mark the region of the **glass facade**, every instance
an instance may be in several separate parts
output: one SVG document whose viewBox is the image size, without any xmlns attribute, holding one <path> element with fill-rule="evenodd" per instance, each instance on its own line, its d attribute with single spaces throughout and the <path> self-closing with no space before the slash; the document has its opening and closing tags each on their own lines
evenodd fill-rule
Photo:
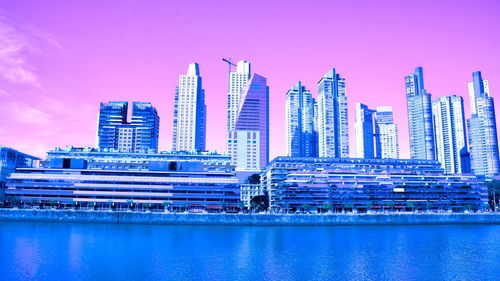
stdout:
<svg viewBox="0 0 500 281">
<path fill-rule="evenodd" d="M 288 91 L 286 95 L 286 116 L 287 138 L 287 150 L 289 156 L 298 157 L 312 157 L 317 156 L 317 134 L 315 133 L 314 122 L 315 117 L 314 114 L 315 101 L 310 92 L 300 81 Z"/>
<path fill-rule="evenodd" d="M 395 159 L 399 158 L 398 132 L 397 127 L 393 122 L 393 118 L 392 107 L 377 107 L 376 110 L 370 109 L 365 104 L 357 103 L 356 108 L 355 131 L 356 157 L 361 158 L 372 158 Z"/>
<path fill-rule="evenodd" d="M 98 120 L 97 139 L 97 144 L 100 149 L 113 149 L 125 152 L 135 152 L 149 150 L 158 151 L 159 126 L 160 119 L 156 109 L 150 103 L 136 102 L 132 102 L 132 111 L 131 122 L 127 122 L 128 106 L 128 102 L 110 102 L 106 103 L 101 103 Z"/>
<path fill-rule="evenodd" d="M 410 147 L 410 154 L 412 159 L 421 159 L 436 160 L 436 151 L 435 147 L 433 119 L 432 111 L 431 94 L 427 93 L 424 87 L 423 71 L 422 67 L 416 67 L 415 72 L 405 77 L 405 83 L 407 104 Z"/>
<path fill-rule="evenodd" d="M 38 167 L 40 159 L 34 156 L 29 155 L 8 147 L 0 146 L 0 200 L 4 199 L 3 198 L 4 190 L 4 185 L 7 178 L 11 173 L 15 172 L 15 168 Z"/>
<path fill-rule="evenodd" d="M 488 80 L 482 80 L 481 72 L 473 72 L 473 81 L 469 83 L 469 95 L 471 103 L 471 118 L 467 120 L 469 136 L 469 145 L 471 168 L 475 174 L 490 177 L 494 176 L 500 173 L 500 167 L 497 128 L 495 114 L 494 99 L 489 94 Z"/>
<path fill-rule="evenodd" d="M 234 129 L 229 132 L 228 141 L 228 154 L 231 156 L 233 163 L 238 171 L 259 171 L 269 162 L 269 88 L 267 85 L 267 79 L 257 74 L 253 74 L 241 93 L 240 105 L 238 109 L 236 121 Z"/>
</svg>

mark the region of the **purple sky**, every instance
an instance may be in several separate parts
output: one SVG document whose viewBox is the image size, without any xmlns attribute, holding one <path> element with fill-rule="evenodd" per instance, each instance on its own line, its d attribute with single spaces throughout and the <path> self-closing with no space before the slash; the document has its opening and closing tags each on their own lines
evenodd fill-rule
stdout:
<svg viewBox="0 0 500 281">
<path fill-rule="evenodd" d="M 481 70 L 490 83 L 491 95 L 497 98 L 500 81 L 500 1 L 371 1 L 191 1 L 187 0 L 153 1 L 76 1 L 0 0 L 0 144 L 40 156 L 57 145 L 94 146 L 97 114 L 100 101 L 150 101 L 158 110 L 161 118 L 160 149 L 171 149 L 174 90 L 179 76 L 185 73 L 190 62 L 200 62 L 208 110 L 207 149 L 223 152 L 225 148 L 227 89 L 227 66 L 219 58 L 228 56 L 234 60 L 246 59 L 252 62 L 252 70 L 268 78 L 271 100 L 271 157 L 285 154 L 285 92 L 300 79 L 317 96 L 317 82 L 329 68 L 334 67 L 347 79 L 350 127 L 354 128 L 354 103 L 363 102 L 371 107 L 392 105 L 400 132 L 401 157 L 409 157 L 404 77 L 418 66 L 423 66 L 426 88 L 435 97 L 453 94 L 463 95 L 466 102 L 466 116 L 469 116 L 467 86 L 473 71 Z M 351 128 L 351 155 L 354 155 L 354 133 Z"/>
</svg>

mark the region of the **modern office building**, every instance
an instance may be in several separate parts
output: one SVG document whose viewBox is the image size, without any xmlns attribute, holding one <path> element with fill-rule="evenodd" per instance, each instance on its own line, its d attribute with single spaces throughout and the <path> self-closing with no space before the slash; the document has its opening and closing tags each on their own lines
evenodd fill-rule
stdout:
<svg viewBox="0 0 500 281">
<path fill-rule="evenodd" d="M 120 126 L 127 124 L 128 102 L 109 102 L 107 103 L 100 103 L 100 109 L 98 117 L 97 140 L 97 147 L 103 148 L 118 149 L 118 137 L 119 133 L 117 131 Z"/>
<path fill-rule="evenodd" d="M 286 95 L 286 117 L 287 139 L 287 150 L 288 156 L 297 157 L 312 157 L 316 156 L 317 138 L 314 129 L 314 113 L 315 101 L 310 92 L 300 81 L 288 91 Z"/>
<path fill-rule="evenodd" d="M 242 91 L 245 86 L 251 77 L 251 66 L 250 62 L 244 60 L 240 60 L 236 65 L 236 71 L 230 72 L 229 81 L 228 106 L 228 132 L 235 129 L 236 119 L 237 121 L 237 115 L 240 104 L 240 99 Z"/>
<path fill-rule="evenodd" d="M 202 86 L 202 78 L 200 74 L 199 64 L 195 63 L 191 63 L 188 68 L 187 75 L 179 75 L 179 83 L 176 90 L 174 106 L 173 147 L 173 151 L 204 151 L 206 148 L 206 115 L 205 92 Z"/>
<path fill-rule="evenodd" d="M 89 169 L 85 159 L 69 159 L 61 161 L 51 161 L 51 166 L 46 168 L 20 168 L 7 179 L 5 195 L 7 202 L 17 202 L 46 205 L 66 205 L 97 208 L 147 208 L 173 210 L 187 210 L 194 209 L 205 210 L 216 209 L 237 210 L 240 200 L 240 191 L 239 184 L 233 172 L 207 171 L 203 162 L 190 161 L 150 162 L 148 169 L 138 170 L 119 170 L 111 168 L 97 169 Z"/>
<path fill-rule="evenodd" d="M 361 158 L 388 158 L 395 159 L 399 158 L 398 133 L 397 126 L 393 121 L 392 107 L 378 107 L 374 110 L 363 104 L 359 103 L 356 106 L 355 131 L 356 157 Z"/>
<path fill-rule="evenodd" d="M 16 168 L 20 168 L 39 167 L 39 158 L 34 156 L 23 153 L 9 147 L 0 146 L 0 201 L 3 200 L 4 191 L 4 187 L 5 181 L 10 174 L 14 172 Z"/>
<path fill-rule="evenodd" d="M 445 174 L 439 163 L 433 160 L 405 159 L 314 158 L 277 157 L 264 168 L 261 174 L 261 184 L 269 193 L 271 208 L 276 211 L 319 210 L 323 209 L 352 211 L 383 210 L 393 211 L 404 210 L 442 210 L 463 211 L 468 209 L 473 210 L 480 210 L 486 207 L 488 198 L 486 185 L 474 175 L 453 175 Z"/>
<path fill-rule="evenodd" d="M 68 146 L 64 148 L 56 148 L 47 153 L 47 159 L 42 162 L 42 167 L 47 168 L 54 167 L 55 163 L 60 163 L 64 164 L 65 159 L 73 159 L 73 163 L 77 163 L 74 161 L 85 161 L 87 169 L 96 170 L 129 170 L 134 171 L 149 170 L 151 163 L 158 166 L 158 163 L 184 162 L 202 162 L 204 169 L 208 172 L 221 172 L 234 173 L 235 168 L 231 163 L 231 159 L 229 155 L 219 154 L 212 152 L 163 151 L 159 153 L 148 151 L 137 153 L 126 153 L 108 149 L 99 149 L 88 147 L 81 148 Z"/>
<path fill-rule="evenodd" d="M 345 78 L 342 78 L 334 68 L 326 73 L 318 83 L 318 131 L 319 157 L 349 157 L 349 147 L 347 105 L 347 99 L 345 83 Z"/>
<path fill-rule="evenodd" d="M 490 95 L 489 90 L 488 81 L 482 79 L 481 71 L 473 72 L 473 80 L 469 84 L 469 93 L 471 109 L 471 118 L 467 120 L 469 136 L 469 148 L 471 165 L 471 169 L 475 174 L 490 177 L 497 175 L 500 171 L 499 155 L 497 129 L 495 113 L 494 100 Z"/>
<path fill-rule="evenodd" d="M 361 103 L 356 103 L 355 120 L 355 135 L 356 153 L 356 157 L 361 158 L 376 158 L 375 139 L 374 110 L 370 109 L 366 105 Z"/>
<path fill-rule="evenodd" d="M 128 123 L 128 102 L 109 102 L 100 104 L 100 110 L 98 119 L 97 140 L 97 147 L 104 149 L 114 149 L 124 152 L 135 152 L 149 150 L 158 151 L 159 126 L 160 119 L 156 109 L 150 103 L 140 102 L 132 102 L 132 108 L 131 121 Z"/>
<path fill-rule="evenodd" d="M 158 151 L 158 146 L 160 119 L 156 109 L 150 103 L 144 102 L 133 102 L 132 106 L 131 125 L 135 126 L 135 135 L 136 141 L 135 146 L 135 150 L 131 151 L 143 151 L 151 149 L 154 151 Z"/>
<path fill-rule="evenodd" d="M 433 116 L 435 127 L 435 139 L 436 143 L 437 159 L 446 172 L 454 174 L 459 173 L 469 172 L 467 167 L 463 167 L 463 155 L 467 155 L 466 130 L 463 103 L 462 97 L 453 95 L 438 98 L 432 103 L 433 112 Z"/>
<path fill-rule="evenodd" d="M 233 163 L 238 171 L 259 171 L 267 164 L 269 157 L 269 91 L 266 78 L 254 73 L 243 89 L 240 98 L 240 104 L 237 111 L 235 125 L 233 130 L 229 131 L 228 142 L 228 153 L 231 157 Z"/>
<path fill-rule="evenodd" d="M 434 160 L 436 159 L 436 155 L 432 109 L 431 96 L 425 89 L 424 84 L 423 71 L 422 67 L 416 67 L 415 72 L 405 77 L 405 83 L 407 104 L 408 120 L 411 159 L 423 159 Z"/>
</svg>

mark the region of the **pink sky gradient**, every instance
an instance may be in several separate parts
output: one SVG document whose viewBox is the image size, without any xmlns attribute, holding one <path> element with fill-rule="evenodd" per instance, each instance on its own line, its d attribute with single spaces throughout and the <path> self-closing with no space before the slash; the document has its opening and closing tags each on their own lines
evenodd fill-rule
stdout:
<svg viewBox="0 0 500 281">
<path fill-rule="evenodd" d="M 399 125 L 401 157 L 409 157 L 404 77 L 418 66 L 423 66 L 426 88 L 435 97 L 453 94 L 463 95 L 466 105 L 466 116 L 469 116 L 467 86 L 473 71 L 482 70 L 484 78 L 489 80 L 492 96 L 497 99 L 500 82 L 500 1 L 363 1 L 173 1 L 65 1 L 6 1 L 0 0 L 0 144 L 40 156 L 56 146 L 94 146 L 98 108 L 101 101 L 150 101 L 157 108 L 161 118 L 160 150 L 171 149 L 174 91 L 179 75 L 186 73 L 189 62 L 199 62 L 206 93 L 208 112 L 207 149 L 225 151 L 227 88 L 227 66 L 220 59 L 226 57 L 251 60 L 253 71 L 268 78 L 271 99 L 270 158 L 286 154 L 285 133 L 285 95 L 287 90 L 300 79 L 317 96 L 317 83 L 328 69 L 334 67 L 346 78 L 349 107 L 351 152 L 354 156 L 354 110 L 356 102 L 362 102 L 373 108 L 377 106 L 394 106 L 395 122 Z"/>
</svg>

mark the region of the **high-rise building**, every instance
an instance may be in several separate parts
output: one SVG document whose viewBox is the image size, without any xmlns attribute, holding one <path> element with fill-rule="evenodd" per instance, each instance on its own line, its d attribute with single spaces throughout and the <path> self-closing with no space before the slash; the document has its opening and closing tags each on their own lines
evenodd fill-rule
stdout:
<svg viewBox="0 0 500 281">
<path fill-rule="evenodd" d="M 228 105 L 228 132 L 234 129 L 237 117 L 237 114 L 240 103 L 240 99 L 241 93 L 244 87 L 247 83 L 251 76 L 251 65 L 249 61 L 242 60 L 237 63 L 235 72 L 230 72 L 229 82 Z"/>
<path fill-rule="evenodd" d="M 128 102 L 109 102 L 100 104 L 100 110 L 98 119 L 97 140 L 97 146 L 102 149 L 117 150 L 123 152 L 136 152 L 148 150 L 158 151 L 159 125 L 160 120 L 156 109 L 150 103 L 136 102 L 132 102 L 132 109 L 131 122 L 127 122 L 128 106 Z"/>
<path fill-rule="evenodd" d="M 382 107 L 377 107 L 375 113 L 375 140 L 376 154 L 377 158 L 390 159 L 399 159 L 399 153 L 398 130 L 396 123 L 394 125 L 392 107 L 388 106 Z"/>
<path fill-rule="evenodd" d="M 398 134 L 397 125 L 393 123 L 392 107 L 377 107 L 376 110 L 370 109 L 364 104 L 358 103 L 356 106 L 356 120 L 355 127 L 356 149 L 356 157 L 361 158 L 385 158 L 395 159 L 399 158 Z"/>
<path fill-rule="evenodd" d="M 117 149 L 118 136 L 116 131 L 118 126 L 128 123 L 127 122 L 128 102 L 110 102 L 106 103 L 100 103 L 100 109 L 98 117 L 98 124 L 96 140 L 96 146 L 100 148 L 109 149 Z"/>
<path fill-rule="evenodd" d="M 316 148 L 314 126 L 314 107 L 315 101 L 312 97 L 311 93 L 300 81 L 288 91 L 286 95 L 286 116 L 287 138 L 287 146 L 288 156 L 297 157 L 315 157 Z"/>
<path fill-rule="evenodd" d="M 375 158 L 375 152 L 374 140 L 375 136 L 374 115 L 374 110 L 369 109 L 368 106 L 361 103 L 356 103 L 355 122 L 355 135 L 356 153 L 356 157 L 361 158 Z"/>
<path fill-rule="evenodd" d="M 422 67 L 416 67 L 415 72 L 405 77 L 406 96 L 407 100 L 408 121 L 410 145 L 410 153 L 412 159 L 422 159 L 435 160 L 436 156 L 432 110 L 431 94 L 426 91 L 424 87 L 423 71 Z"/>
<path fill-rule="evenodd" d="M 347 114 L 347 100 L 345 84 L 345 78 L 342 78 L 334 68 L 326 73 L 318 83 L 318 133 L 319 157 L 330 157 L 341 158 L 349 156 L 348 119 Z"/>
<path fill-rule="evenodd" d="M 490 177 L 496 175 L 500 172 L 499 154 L 497 132 L 494 103 L 494 99 L 490 96 L 489 91 L 488 81 L 482 79 L 481 71 L 473 72 L 473 81 L 469 83 L 469 93 L 471 108 L 471 118 L 467 120 L 469 135 L 469 145 L 471 168 L 475 174 Z"/>
<path fill-rule="evenodd" d="M 445 172 L 453 174 L 467 172 L 465 167 L 461 167 L 463 163 L 462 158 L 467 152 L 465 121 L 463 105 L 463 99 L 459 96 L 453 95 L 438 98 L 432 103 L 434 123 L 435 125 L 437 159 L 441 164 Z"/>
<path fill-rule="evenodd" d="M 135 147 L 137 151 L 146 150 L 151 148 L 156 151 L 158 150 L 159 126 L 159 117 L 156 109 L 150 103 L 142 102 L 132 102 L 132 109 L 131 124 L 135 126 L 136 133 L 136 147 Z"/>
<path fill-rule="evenodd" d="M 188 68 L 187 75 L 179 75 L 179 83 L 176 89 L 174 108 L 173 151 L 204 151 L 206 147 L 206 115 L 205 92 L 202 86 L 202 80 L 198 63 L 191 63 Z"/>
<path fill-rule="evenodd" d="M 264 167 L 267 163 L 269 158 L 269 89 L 266 78 L 254 73 L 243 89 L 240 96 L 240 102 L 235 120 L 234 129 L 230 130 L 228 136 L 228 153 L 231 157 L 233 163 L 238 171 L 258 171 Z"/>
</svg>

